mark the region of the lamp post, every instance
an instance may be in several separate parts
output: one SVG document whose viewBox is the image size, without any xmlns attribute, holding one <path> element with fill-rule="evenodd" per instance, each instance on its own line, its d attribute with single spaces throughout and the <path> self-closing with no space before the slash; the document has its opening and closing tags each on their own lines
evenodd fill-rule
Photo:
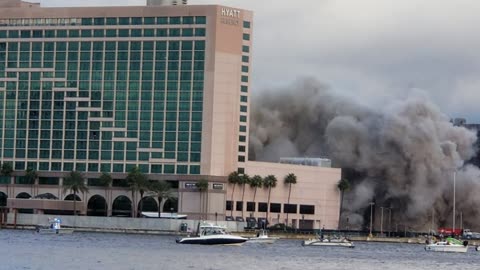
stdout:
<svg viewBox="0 0 480 270">
<path fill-rule="evenodd" d="M 391 229 L 391 219 L 392 209 L 393 208 L 389 207 L 386 209 L 389 210 L 389 219 L 388 228 L 389 232 L 388 233 L 388 237 L 390 237 Z"/>
<path fill-rule="evenodd" d="M 455 203 L 456 199 L 455 197 L 456 189 L 455 191 L 456 185 L 456 170 L 455 168 L 453 175 L 453 224 L 452 222 L 453 226 L 453 234 L 455 234 Z"/>
<path fill-rule="evenodd" d="M 370 224 L 369 237 L 372 237 L 372 228 L 373 224 L 372 226 L 373 220 L 373 206 L 375 203 L 373 202 L 368 203 L 370 204 Z"/>
<path fill-rule="evenodd" d="M 381 237 L 383 237 L 383 213 L 384 207 L 380 207 L 381 209 L 381 215 L 380 230 L 381 230 L 380 233 Z"/>
</svg>

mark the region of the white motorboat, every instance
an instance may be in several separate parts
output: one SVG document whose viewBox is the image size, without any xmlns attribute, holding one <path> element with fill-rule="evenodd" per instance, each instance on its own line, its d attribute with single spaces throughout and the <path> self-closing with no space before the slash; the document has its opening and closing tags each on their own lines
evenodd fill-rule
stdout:
<svg viewBox="0 0 480 270">
<path fill-rule="evenodd" d="M 47 220 L 49 221 L 49 225 L 37 225 L 36 227 L 36 231 L 41 234 L 71 234 L 75 231 L 74 230 L 73 228 L 67 228 L 61 227 L 61 219 L 57 218 Z"/>
<path fill-rule="evenodd" d="M 344 237 L 335 237 L 331 238 L 329 237 L 325 238 L 316 236 L 318 237 L 316 238 L 303 241 L 302 245 L 305 246 L 316 246 L 337 247 L 344 247 L 353 248 L 355 247 L 352 241 L 351 241 Z"/>
<path fill-rule="evenodd" d="M 229 234 L 224 227 L 209 224 L 199 225 L 197 231 L 197 236 L 190 236 L 182 238 L 177 238 L 176 242 L 180 244 L 190 244 L 213 245 L 241 245 L 249 239 L 246 238 Z"/>
<path fill-rule="evenodd" d="M 267 232 L 266 230 L 261 230 L 257 233 L 256 237 L 248 238 L 248 242 L 251 243 L 258 243 L 273 244 L 277 239 L 278 241 L 279 237 L 270 237 Z"/>
<path fill-rule="evenodd" d="M 434 243 L 427 244 L 425 247 L 426 252 L 427 251 L 444 252 L 447 252 L 466 253 L 468 250 L 468 241 L 462 241 L 452 238 L 448 238 L 444 241 L 438 241 Z"/>
<path fill-rule="evenodd" d="M 480 246 L 476 246 L 475 249 L 476 251 L 480 251 Z"/>
</svg>

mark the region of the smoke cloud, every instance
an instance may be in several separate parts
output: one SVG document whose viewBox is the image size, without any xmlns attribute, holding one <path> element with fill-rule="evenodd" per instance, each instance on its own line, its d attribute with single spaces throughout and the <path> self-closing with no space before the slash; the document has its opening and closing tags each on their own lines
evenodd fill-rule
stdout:
<svg viewBox="0 0 480 270">
<path fill-rule="evenodd" d="M 420 91 L 413 91 L 403 100 L 394 101 L 379 108 L 370 108 L 331 92 L 327 86 L 313 79 L 308 78 L 297 81 L 287 88 L 265 91 L 253 97 L 250 132 L 250 147 L 251 159 L 276 162 L 281 157 L 302 156 L 331 158 L 336 167 L 353 169 L 362 176 L 357 179 L 349 179 L 353 184 L 351 190 L 347 192 L 343 215 L 349 218 L 350 225 L 362 227 L 362 216 L 371 201 L 375 201 L 377 207 L 392 207 L 392 224 L 398 223 L 405 224 L 416 230 L 428 230 L 433 214 L 438 226 L 451 226 L 453 202 L 453 179 L 455 173 L 457 192 L 456 208 L 458 213 L 462 213 L 464 225 L 471 228 L 480 221 L 477 208 L 480 202 L 480 170 L 474 166 L 464 166 L 464 162 L 475 154 L 474 144 L 477 138 L 475 133 L 463 127 L 454 126 L 448 117 Z"/>
</svg>

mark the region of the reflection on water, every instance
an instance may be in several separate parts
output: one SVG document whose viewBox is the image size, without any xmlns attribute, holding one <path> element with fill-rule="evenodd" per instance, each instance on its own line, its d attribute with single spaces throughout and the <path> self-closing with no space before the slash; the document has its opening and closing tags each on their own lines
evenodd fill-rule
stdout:
<svg viewBox="0 0 480 270">
<path fill-rule="evenodd" d="M 200 246 L 175 244 L 175 236 L 139 235 L 91 233 L 75 233 L 71 235 L 39 235 L 32 231 L 0 230 L 0 269 L 33 269 L 37 270 L 76 269 L 109 269 L 122 270 L 167 269 L 171 270 L 182 269 L 257 269 L 267 270 L 276 269 L 433 269 L 480 269 L 480 253 L 471 248 L 467 254 L 455 254 L 424 252 L 424 245 L 406 244 L 357 243 L 354 249 L 345 248 L 301 247 L 301 240 L 281 240 L 271 245 L 247 243 L 241 247 L 227 246 Z"/>
</svg>

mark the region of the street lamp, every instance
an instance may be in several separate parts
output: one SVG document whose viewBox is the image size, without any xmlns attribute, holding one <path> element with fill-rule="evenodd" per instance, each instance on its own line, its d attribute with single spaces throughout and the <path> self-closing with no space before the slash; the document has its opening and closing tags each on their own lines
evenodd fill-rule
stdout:
<svg viewBox="0 0 480 270">
<path fill-rule="evenodd" d="M 383 236 L 383 211 L 385 207 L 380 207 L 381 209 L 381 217 L 380 228 L 381 226 L 380 230 L 381 228 L 380 234 L 382 238 Z"/>
<path fill-rule="evenodd" d="M 453 175 L 453 229 L 452 231 L 455 236 L 455 203 L 456 199 L 455 196 L 456 190 L 455 192 L 456 184 L 456 170 L 455 168 Z"/>
<path fill-rule="evenodd" d="M 372 228 L 373 224 L 372 226 L 373 220 L 373 205 L 375 205 L 375 203 L 373 202 L 368 203 L 370 204 L 370 228 L 369 237 L 372 237 Z"/>
<path fill-rule="evenodd" d="M 389 232 L 388 233 L 388 237 L 390 237 L 391 229 L 391 219 L 392 209 L 393 208 L 389 207 L 385 209 L 389 210 L 389 219 L 388 228 Z"/>
</svg>

